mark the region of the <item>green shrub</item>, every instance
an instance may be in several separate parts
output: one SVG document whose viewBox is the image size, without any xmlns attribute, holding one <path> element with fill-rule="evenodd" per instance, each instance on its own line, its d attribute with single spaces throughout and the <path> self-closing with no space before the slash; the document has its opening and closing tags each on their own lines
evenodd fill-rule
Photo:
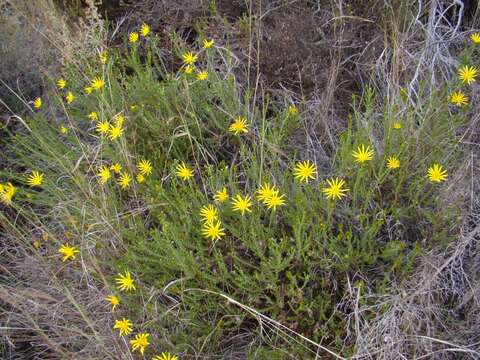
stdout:
<svg viewBox="0 0 480 360">
<path fill-rule="evenodd" d="M 226 299 L 222 294 L 335 351 L 354 352 L 347 336 L 349 305 L 342 302 L 354 285 L 364 292 L 385 293 L 406 279 L 419 255 L 437 245 L 451 243 L 457 231 L 461 199 L 442 198 L 444 183 L 430 183 L 426 172 L 433 163 L 439 163 L 451 174 L 461 153 L 456 135 L 466 120 L 462 111 L 451 111 L 444 90 L 425 98 L 422 107 L 415 106 L 403 95 L 387 104 L 370 88 L 365 88 L 362 101 L 353 97 L 351 116 L 329 160 L 303 155 L 317 153 L 298 143 L 305 131 L 302 113 L 297 114 L 238 84 L 232 73 L 234 63 L 228 51 L 220 47 L 200 51 L 198 69 L 208 70 L 208 80 L 200 81 L 180 68 L 178 73 L 167 73 L 154 36 L 129 46 L 125 53 L 111 50 L 106 65 L 95 58 L 65 68 L 66 88 L 53 95 L 57 109 L 64 113 L 50 114 L 40 111 L 26 122 L 31 131 L 11 136 L 7 144 L 15 157 L 2 174 L 3 182 L 12 181 L 19 187 L 8 213 L 16 212 L 22 222 L 41 227 L 54 223 L 71 234 L 66 241 L 81 247 L 84 258 L 95 265 L 100 282 L 105 275 L 112 290 L 116 273 L 126 270 L 133 272 L 140 285 L 135 293 L 123 296 L 128 307 L 120 308 L 140 328 L 153 334 L 156 346 L 185 354 L 197 352 L 211 354 L 220 351 L 222 342 L 240 333 L 267 333 L 259 350 L 252 350 L 252 358 L 286 358 L 276 347 L 292 346 L 288 352 L 308 357 L 311 352 L 270 328 L 262 329 L 250 312 Z M 215 242 L 202 236 L 201 207 L 214 203 L 226 235 Z M 114 126 L 122 114 L 124 134 L 114 141 L 97 133 L 87 115 L 93 111 Z M 286 204 L 273 211 L 257 201 L 256 191 L 267 181 L 285 195 Z M 102 186 L 97 180 L 100 167 L 120 163 L 133 182 L 125 190 L 118 187 L 116 174 Z M 317 180 L 302 184 L 291 174 L 296 162 L 309 160 L 317 165 Z M 323 192 L 330 178 L 345 179 L 348 190 L 341 200 L 328 200 Z M 239 194 L 252 196 L 252 211 L 243 216 L 232 210 L 230 199 Z M 44 172 L 45 181 L 39 189 L 19 186 L 30 169 Z M 375 150 L 373 159 L 359 165 L 351 154 L 362 144 Z M 135 180 L 139 160 L 150 159 L 154 171 L 141 182 Z M 247 134 L 233 135 L 228 128 L 236 117 L 246 117 L 249 129 Z M 184 161 L 194 172 L 194 177 L 184 182 L 174 174 L 176 167 Z M 104 79 L 105 87 L 86 96 L 84 89 L 95 76 Z M 226 186 L 230 201 L 216 204 L 212 196 Z M 388 157 L 397 156 L 400 168 L 387 169 Z M 66 91 L 72 91 L 77 97 L 70 105 L 64 102 Z M 188 51 L 178 43 L 178 56 Z M 70 130 L 65 135 L 59 132 L 60 125 Z M 58 247 L 45 244 L 53 253 Z M 58 246 L 66 240 L 56 236 Z"/>
</svg>

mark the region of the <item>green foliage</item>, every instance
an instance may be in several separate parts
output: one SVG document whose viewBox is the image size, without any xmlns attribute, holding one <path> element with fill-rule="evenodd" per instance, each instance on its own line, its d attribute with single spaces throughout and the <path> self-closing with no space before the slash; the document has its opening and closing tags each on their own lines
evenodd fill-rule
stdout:
<svg viewBox="0 0 480 360">
<path fill-rule="evenodd" d="M 364 291 L 384 292 L 393 280 L 399 285 L 410 273 L 416 258 L 431 246 L 450 243 L 455 235 L 460 203 L 446 203 L 440 196 L 443 185 L 430 183 L 426 177 L 428 166 L 437 161 L 451 173 L 460 152 L 455 135 L 466 119 L 461 113 L 450 113 L 443 92 L 427 99 L 420 110 L 401 97 L 393 104 L 383 104 L 371 88 L 365 89 L 364 101 L 353 100 L 348 126 L 340 137 L 332 161 L 319 164 L 318 180 L 304 185 L 293 178 L 291 170 L 297 160 L 290 154 L 300 146 L 293 141 L 303 131 L 302 116 L 290 113 L 265 99 L 263 103 L 254 102 L 251 89 L 241 89 L 231 72 L 231 60 L 228 52 L 220 47 L 201 51 L 199 68 L 209 71 L 209 79 L 199 82 L 193 74 L 167 72 L 154 37 L 130 46 L 126 54 L 110 51 L 108 63 L 103 65 L 95 58 L 65 69 L 68 89 L 78 96 L 72 104 L 65 104 L 60 93 L 55 96 L 57 108 L 65 111 L 56 118 L 39 113 L 27 121 L 31 131 L 10 137 L 9 146 L 15 158 L 1 175 L 20 184 L 23 180 L 19 172 L 34 169 L 44 172 L 46 181 L 39 190 L 21 187 L 11 206 L 27 221 L 44 224 L 54 219 L 73 234 L 71 242 L 78 244 L 86 238 L 101 268 L 110 274 L 112 288 L 114 273 L 127 269 L 135 273 L 141 284 L 138 292 L 126 297 L 131 320 L 142 318 L 146 330 L 158 334 L 158 343 L 180 353 L 193 351 L 216 352 L 221 341 L 238 333 L 260 332 L 260 327 L 250 314 L 214 293 L 222 293 L 315 341 L 336 349 L 351 345 L 345 343 L 348 309 L 342 303 L 352 283 L 362 282 Z M 249 194 L 254 200 L 253 211 L 242 216 L 232 210 L 230 202 L 216 204 L 226 235 L 215 242 L 201 234 L 200 207 L 214 203 L 212 194 L 226 186 L 230 196 Z M 136 164 L 143 159 L 149 159 L 154 167 L 152 175 L 122 191 L 113 178 L 101 186 L 97 174 L 100 167 L 119 163 L 134 179 L 137 173 Z M 255 192 L 267 180 L 286 195 L 287 204 L 272 212 L 256 200 Z M 120 113 L 125 117 L 124 136 L 112 141 L 96 132 L 94 123 L 86 117 L 92 110 L 113 126 Z M 329 177 L 345 178 L 349 190 L 346 198 L 337 201 L 329 200 L 320 192 Z M 362 164 L 355 163 L 352 153 L 361 143 L 376 150 L 373 160 Z M 163 313 L 150 303 L 140 307 L 150 288 L 163 289 Z M 228 132 L 229 125 L 238 115 L 248 119 L 249 133 L 238 137 Z M 174 175 L 175 168 L 182 161 L 195 171 L 195 177 L 185 182 Z M 83 89 L 95 75 L 105 79 L 105 88 L 86 96 Z M 265 347 L 251 351 L 257 358 L 284 358 L 282 353 Z M 399 157 L 400 169 L 386 169 L 386 159 L 390 156 Z M 71 130 L 68 134 L 59 134 L 60 122 Z M 304 348 L 298 347 L 298 355 L 310 356 Z M 162 343 L 162 334 L 168 335 L 171 343 Z M 269 330 L 272 344 L 280 340 Z M 165 311 L 174 302 L 176 311 Z M 178 54 L 185 50 L 179 43 Z M 396 121 L 403 126 L 394 130 Z"/>
</svg>

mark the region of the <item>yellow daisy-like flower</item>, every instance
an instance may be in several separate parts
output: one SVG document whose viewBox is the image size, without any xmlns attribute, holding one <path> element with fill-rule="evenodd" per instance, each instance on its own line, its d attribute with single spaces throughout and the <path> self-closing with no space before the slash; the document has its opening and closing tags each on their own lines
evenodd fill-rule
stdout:
<svg viewBox="0 0 480 360">
<path fill-rule="evenodd" d="M 151 359 L 154 360 L 178 360 L 177 356 L 173 355 L 168 352 L 164 352 L 159 355 L 158 355 Z"/>
<path fill-rule="evenodd" d="M 428 173 L 427 175 L 431 182 L 440 182 L 445 181 L 448 176 L 447 171 L 443 169 L 444 168 L 440 165 L 435 163 L 428 169 Z"/>
<path fill-rule="evenodd" d="M 141 174 L 137 174 L 136 179 L 138 183 L 143 183 L 145 180 L 145 176 Z"/>
<path fill-rule="evenodd" d="M 152 164 L 150 160 L 143 159 L 138 163 L 137 168 L 141 175 L 147 176 L 151 174 L 153 169 L 153 168 Z"/>
<path fill-rule="evenodd" d="M 195 68 L 194 66 L 190 65 L 185 65 L 187 66 L 183 67 L 183 72 L 187 74 L 192 74 L 192 73 Z"/>
<path fill-rule="evenodd" d="M 394 156 L 390 156 L 387 160 L 387 168 L 390 169 L 396 169 L 400 167 L 400 162 L 398 158 Z"/>
<path fill-rule="evenodd" d="M 208 221 L 203 224 L 202 229 L 202 233 L 206 238 L 210 238 L 212 240 L 217 240 L 221 238 L 221 237 L 225 235 L 225 232 L 223 228 L 221 228 L 221 222 L 219 221 L 214 220 L 212 221 Z"/>
<path fill-rule="evenodd" d="M 116 126 L 118 127 L 122 127 L 125 119 L 123 115 L 120 114 L 116 116 L 115 120 L 116 122 Z"/>
<path fill-rule="evenodd" d="M 213 197 L 215 201 L 222 203 L 226 201 L 229 197 L 229 195 L 225 186 L 222 190 L 218 190 L 214 195 Z"/>
<path fill-rule="evenodd" d="M 108 131 L 109 133 L 109 135 L 108 136 L 111 141 L 113 141 L 117 139 L 123 135 L 123 127 L 121 126 L 113 126 L 111 125 Z"/>
<path fill-rule="evenodd" d="M 469 85 L 477 80 L 476 79 L 478 72 L 476 68 L 472 66 L 464 65 L 466 66 L 461 67 L 458 71 L 459 76 L 462 81 L 462 83 L 466 83 Z"/>
<path fill-rule="evenodd" d="M 75 95 L 70 91 L 69 91 L 66 96 L 65 98 L 68 104 L 72 103 L 74 101 L 75 97 Z"/>
<path fill-rule="evenodd" d="M 103 122 L 98 122 L 96 126 L 96 131 L 101 134 L 103 135 L 108 133 L 110 129 L 110 123 L 107 121 L 101 121 Z"/>
<path fill-rule="evenodd" d="M 187 52 L 182 55 L 183 62 L 186 64 L 190 65 L 194 65 L 198 58 L 198 56 L 192 52 Z"/>
<path fill-rule="evenodd" d="M 93 111 L 89 113 L 87 117 L 92 121 L 94 121 L 98 120 L 98 113 L 94 111 Z"/>
<path fill-rule="evenodd" d="M 90 85 L 93 89 L 98 90 L 104 87 L 105 83 L 103 79 L 99 77 L 94 77 L 96 78 L 93 78 Z"/>
<path fill-rule="evenodd" d="M 203 48 L 206 49 L 210 48 L 214 45 L 214 41 L 213 39 L 207 40 L 209 39 L 204 39 L 203 42 Z"/>
<path fill-rule="evenodd" d="M 139 34 L 136 32 L 131 32 L 129 36 L 129 42 L 131 43 L 135 43 L 137 42 L 139 38 Z"/>
<path fill-rule="evenodd" d="M 129 187 L 131 182 L 131 178 L 129 174 L 124 172 L 125 173 L 121 173 L 119 178 L 118 181 L 118 185 L 123 189 L 125 189 Z"/>
<path fill-rule="evenodd" d="M 327 181 L 328 187 L 323 188 L 322 191 L 328 199 L 342 199 L 340 198 L 346 196 L 345 192 L 349 191 L 349 189 L 347 188 L 343 188 L 344 184 L 345 186 L 345 181 L 342 179 L 337 178 L 333 178 L 331 179 L 327 179 Z"/>
<path fill-rule="evenodd" d="M 105 166 L 101 168 L 98 174 L 99 178 L 100 178 L 99 182 L 103 185 L 104 184 L 111 178 L 111 174 L 109 168 Z"/>
<path fill-rule="evenodd" d="M 233 134 L 238 135 L 242 133 L 248 133 L 248 126 L 246 123 L 247 120 L 246 119 L 241 117 L 237 117 L 231 125 L 230 124 L 229 131 L 235 133 Z"/>
<path fill-rule="evenodd" d="M 60 133 L 63 134 L 67 134 L 69 131 L 70 130 L 66 127 L 62 125 L 61 127 L 60 125 Z"/>
<path fill-rule="evenodd" d="M 119 174 L 122 169 L 122 166 L 118 163 L 114 163 L 110 168 L 114 173 Z"/>
<path fill-rule="evenodd" d="M 272 209 L 275 211 L 277 207 L 278 206 L 282 206 L 286 204 L 286 201 L 284 200 L 285 194 L 279 195 L 279 190 L 275 190 L 271 196 L 267 199 L 264 202 L 268 209 Z"/>
<path fill-rule="evenodd" d="M 146 37 L 150 34 L 151 30 L 150 26 L 148 24 L 144 23 L 141 26 L 140 30 L 140 34 L 144 37 Z"/>
<path fill-rule="evenodd" d="M 236 195 L 236 197 L 232 199 L 232 209 L 241 213 L 242 217 L 246 212 L 251 212 L 253 211 L 249 208 L 252 206 L 251 197 L 247 195 L 247 196 L 243 197 L 240 195 Z"/>
<path fill-rule="evenodd" d="M 364 163 L 364 162 L 372 160 L 374 153 L 373 149 L 371 149 L 370 146 L 365 147 L 362 143 L 357 149 L 357 150 L 352 152 L 352 155 L 357 163 Z"/>
<path fill-rule="evenodd" d="M 217 219 L 218 215 L 218 211 L 217 210 L 214 206 L 210 204 L 211 205 L 206 205 L 201 208 L 200 211 L 201 220 L 204 222 L 212 222 Z"/>
<path fill-rule="evenodd" d="M 32 172 L 28 177 L 26 181 L 26 182 L 30 187 L 39 186 L 42 184 L 44 174 L 37 171 L 32 171 Z"/>
<path fill-rule="evenodd" d="M 108 53 L 105 51 L 104 51 L 100 53 L 99 56 L 100 61 L 102 64 L 106 64 L 106 63 L 108 59 Z"/>
<path fill-rule="evenodd" d="M 88 86 L 84 87 L 84 92 L 88 95 L 90 95 L 93 91 L 94 90 L 91 86 Z"/>
<path fill-rule="evenodd" d="M 128 335 L 132 332 L 133 328 L 133 325 L 131 321 L 128 319 L 124 318 L 120 320 L 115 320 L 115 323 L 113 329 L 118 329 L 119 331 L 119 336 Z"/>
<path fill-rule="evenodd" d="M 401 123 L 397 122 L 393 123 L 393 128 L 397 130 L 401 129 L 402 127 Z"/>
<path fill-rule="evenodd" d="M 301 181 L 308 183 L 310 181 L 308 180 L 313 180 L 316 178 L 317 170 L 316 166 L 308 160 L 303 162 L 298 162 L 295 166 L 293 172 L 294 177 L 298 180 Z"/>
<path fill-rule="evenodd" d="M 120 273 L 118 275 L 116 279 L 115 280 L 117 284 L 117 288 L 121 291 L 131 291 L 136 289 L 133 278 L 132 277 L 130 272 L 129 271 L 125 271 L 124 275 Z"/>
<path fill-rule="evenodd" d="M 202 71 L 200 72 L 196 75 L 196 79 L 200 81 L 203 81 L 207 79 L 208 77 L 208 72 L 206 71 Z"/>
<path fill-rule="evenodd" d="M 298 109 L 294 105 L 290 105 L 288 108 L 288 110 L 289 114 L 293 116 L 298 114 Z"/>
<path fill-rule="evenodd" d="M 0 184 L 0 202 L 4 203 L 6 205 L 10 205 L 12 202 L 13 197 L 16 192 L 16 188 L 11 182 L 8 183 L 4 185 Z"/>
<path fill-rule="evenodd" d="M 463 92 L 459 91 L 454 91 L 450 96 L 450 102 L 457 106 L 462 106 L 468 104 L 468 98 Z"/>
<path fill-rule="evenodd" d="M 264 203 L 271 198 L 274 194 L 276 190 L 275 191 L 275 186 L 270 185 L 268 182 L 264 182 L 257 191 L 257 199 L 263 202 Z"/>
<path fill-rule="evenodd" d="M 143 355 L 144 353 L 145 348 L 150 344 L 148 341 L 149 333 L 139 333 L 141 334 L 137 334 L 133 340 L 129 340 L 132 347 L 132 351 L 139 349 L 141 354 Z"/>
<path fill-rule="evenodd" d="M 59 89 L 63 89 L 65 88 L 67 84 L 66 80 L 65 80 L 62 78 L 60 78 L 57 82 L 57 86 Z"/>
<path fill-rule="evenodd" d="M 109 302 L 112 307 L 112 309 L 110 310 L 114 311 L 116 307 L 117 306 L 121 303 L 120 302 L 119 298 L 115 295 L 110 295 L 106 297 L 105 300 Z"/>
<path fill-rule="evenodd" d="M 40 109 L 42 106 L 42 99 L 39 97 L 38 97 L 34 100 L 33 105 L 33 107 L 36 109 Z"/>
<path fill-rule="evenodd" d="M 476 32 L 470 35 L 470 38 L 473 43 L 478 45 L 479 43 L 480 45 L 480 33 Z"/>
<path fill-rule="evenodd" d="M 194 174 L 192 170 L 188 167 L 186 165 L 183 161 L 182 163 L 177 166 L 176 169 L 176 175 L 182 179 L 182 180 L 186 181 L 192 177 L 193 177 Z"/>
<path fill-rule="evenodd" d="M 67 245 L 69 244 L 64 244 L 59 248 L 58 252 L 62 254 L 63 256 L 62 261 L 64 262 L 70 259 L 74 260 L 76 257 L 76 255 L 75 254 L 79 252 L 79 250 L 72 246 Z"/>
</svg>

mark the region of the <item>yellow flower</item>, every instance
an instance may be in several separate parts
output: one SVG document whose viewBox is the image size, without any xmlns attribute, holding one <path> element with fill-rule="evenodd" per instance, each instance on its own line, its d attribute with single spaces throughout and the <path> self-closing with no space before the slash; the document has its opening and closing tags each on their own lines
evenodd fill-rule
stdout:
<svg viewBox="0 0 480 360">
<path fill-rule="evenodd" d="M 188 74 L 192 74 L 192 73 L 195 68 L 195 67 L 191 65 L 188 65 L 183 68 L 184 73 Z"/>
<path fill-rule="evenodd" d="M 344 184 L 345 186 L 345 181 L 342 179 L 337 178 L 333 178 L 331 179 L 327 179 L 327 181 L 328 187 L 322 189 L 322 191 L 328 199 L 339 199 L 344 196 L 346 196 L 345 192 L 349 191 L 349 189 L 347 188 L 343 188 Z"/>
<path fill-rule="evenodd" d="M 185 181 L 192 177 L 193 177 L 193 172 L 190 168 L 189 169 L 183 161 L 182 163 L 177 166 L 176 169 L 176 175 Z"/>
<path fill-rule="evenodd" d="M 243 197 L 240 195 L 236 195 L 236 197 L 232 199 L 233 210 L 236 211 L 241 212 L 242 217 L 246 212 L 253 212 L 250 208 L 252 205 L 251 201 L 251 197 L 247 195 L 247 196 Z"/>
<path fill-rule="evenodd" d="M 454 91 L 450 96 L 450 102 L 457 106 L 460 106 L 468 104 L 468 98 L 465 94 L 460 91 Z"/>
<path fill-rule="evenodd" d="M 317 170 L 316 166 L 308 160 L 303 162 L 299 162 L 295 165 L 293 173 L 294 177 L 299 180 L 307 183 L 310 181 L 308 180 L 313 180 L 316 178 Z"/>
<path fill-rule="evenodd" d="M 140 34 L 144 37 L 146 37 L 150 34 L 151 30 L 149 25 L 145 23 L 144 22 L 141 26 L 140 30 Z"/>
<path fill-rule="evenodd" d="M 99 77 L 94 77 L 96 78 L 93 78 L 90 85 L 93 89 L 98 90 L 104 87 L 105 83 L 103 79 Z"/>
<path fill-rule="evenodd" d="M 213 197 L 215 201 L 222 203 L 226 201 L 229 197 L 226 187 L 225 186 L 222 190 L 218 190 Z"/>
<path fill-rule="evenodd" d="M 458 72 L 459 76 L 463 83 L 467 83 L 469 85 L 477 80 L 476 79 L 476 78 L 478 74 L 476 67 L 466 65 L 462 67 L 458 70 Z"/>
<path fill-rule="evenodd" d="M 85 93 L 88 95 L 92 93 L 93 92 L 93 88 L 90 86 L 86 86 L 84 89 Z"/>
<path fill-rule="evenodd" d="M 60 89 L 64 89 L 67 83 L 65 79 L 61 78 L 57 81 L 57 87 Z"/>
<path fill-rule="evenodd" d="M 221 238 L 221 237 L 225 235 L 225 232 L 223 228 L 221 228 L 221 222 L 219 221 L 214 220 L 210 222 L 208 222 L 208 221 L 203 224 L 202 229 L 202 233 L 206 238 L 210 238 L 212 240 L 217 240 Z"/>
<path fill-rule="evenodd" d="M 265 182 L 257 191 L 257 198 L 264 203 L 271 198 L 274 194 L 276 190 L 275 191 L 275 186 L 271 186 L 268 182 Z"/>
<path fill-rule="evenodd" d="M 125 189 L 129 187 L 130 186 L 131 178 L 129 174 L 127 173 L 122 173 L 121 172 L 120 177 L 118 180 L 118 185 L 123 189 Z"/>
<path fill-rule="evenodd" d="M 132 347 L 132 351 L 134 351 L 139 348 L 141 355 L 142 353 L 143 356 L 145 348 L 151 343 L 148 342 L 148 338 L 150 334 L 146 333 L 139 333 L 141 334 L 137 334 L 133 340 L 129 340 Z"/>
<path fill-rule="evenodd" d="M 298 114 L 298 110 L 297 107 L 293 106 L 295 105 L 291 105 L 288 107 L 288 111 L 290 115 L 296 115 Z"/>
<path fill-rule="evenodd" d="M 121 336 L 125 335 L 129 335 L 132 331 L 133 330 L 132 325 L 133 325 L 131 321 L 128 319 L 124 318 L 120 320 L 115 320 L 115 323 L 113 329 L 118 329 L 119 331 L 119 335 Z"/>
<path fill-rule="evenodd" d="M 88 118 L 92 121 L 94 121 L 98 120 L 98 113 L 94 111 L 93 111 L 88 114 Z"/>
<path fill-rule="evenodd" d="M 214 41 L 213 39 L 207 40 L 209 39 L 204 39 L 203 42 L 203 48 L 206 49 L 210 48 L 214 45 Z"/>
<path fill-rule="evenodd" d="M 69 244 L 64 244 L 59 248 L 58 252 L 64 255 L 62 259 L 63 262 L 67 261 L 69 259 L 75 259 L 76 255 L 74 255 L 80 251 L 74 247 L 67 245 Z"/>
<path fill-rule="evenodd" d="M 192 65 L 194 65 L 197 60 L 198 56 L 192 52 L 187 52 L 182 55 L 182 58 L 185 64 Z"/>
<path fill-rule="evenodd" d="M 280 195 L 278 190 L 275 190 L 271 196 L 267 199 L 264 202 L 268 209 L 272 209 L 275 211 L 277 206 L 282 206 L 286 204 L 285 200 L 283 199 L 285 196 L 284 194 Z"/>
<path fill-rule="evenodd" d="M 138 163 L 137 168 L 140 173 L 141 174 L 145 176 L 151 175 L 153 167 L 150 160 L 143 159 Z"/>
<path fill-rule="evenodd" d="M 68 104 L 72 103 L 73 102 L 75 98 L 74 94 L 70 91 L 69 91 L 66 96 L 65 98 Z"/>
<path fill-rule="evenodd" d="M 400 163 L 399 159 L 394 156 L 390 156 L 387 160 L 387 168 L 392 170 L 400 167 Z"/>
<path fill-rule="evenodd" d="M 129 271 L 125 271 L 124 275 L 123 276 L 120 272 L 115 280 L 117 284 L 117 288 L 121 291 L 127 291 L 136 290 L 133 278 L 132 279 L 131 274 Z"/>
<path fill-rule="evenodd" d="M 217 210 L 214 206 L 210 204 L 211 205 L 206 205 L 201 208 L 200 211 L 201 220 L 204 222 L 212 222 L 217 219 L 218 214 Z"/>
<path fill-rule="evenodd" d="M 196 75 L 196 79 L 200 81 L 206 80 L 208 77 L 208 72 L 206 71 L 202 71 L 200 72 Z"/>
<path fill-rule="evenodd" d="M 108 129 L 109 134 L 108 136 L 111 141 L 113 141 L 122 136 L 123 134 L 123 127 L 121 126 L 114 126 L 110 125 L 109 131 Z"/>
<path fill-rule="evenodd" d="M 69 131 L 70 130 L 66 127 L 62 125 L 60 128 L 60 133 L 63 134 L 67 134 Z"/>
<path fill-rule="evenodd" d="M 104 64 L 107 62 L 108 58 L 108 53 L 105 51 L 104 51 L 99 54 L 99 58 L 101 63 Z"/>
<path fill-rule="evenodd" d="M 118 163 L 114 163 L 110 168 L 114 173 L 119 174 L 122 169 L 122 166 Z"/>
<path fill-rule="evenodd" d="M 361 163 L 372 160 L 374 153 L 373 149 L 371 149 L 370 146 L 365 147 L 362 143 L 357 149 L 357 150 L 352 152 L 352 155 L 357 163 Z"/>
<path fill-rule="evenodd" d="M 139 34 L 136 32 L 131 32 L 129 36 L 129 42 L 131 43 L 135 43 L 137 42 L 139 38 Z"/>
<path fill-rule="evenodd" d="M 11 182 L 8 183 L 4 185 L 0 184 L 0 202 L 4 203 L 6 205 L 10 205 L 12 201 L 13 197 L 16 192 L 16 188 Z"/>
<path fill-rule="evenodd" d="M 470 38 L 473 43 L 478 45 L 479 43 L 480 45 L 480 33 L 476 32 L 470 35 Z"/>
<path fill-rule="evenodd" d="M 401 129 L 402 125 L 400 124 L 402 123 L 397 122 L 393 123 L 393 128 L 397 130 Z"/>
<path fill-rule="evenodd" d="M 111 178 L 111 174 L 109 168 L 105 166 L 101 168 L 98 174 L 98 175 L 100 178 L 99 182 L 103 185 L 104 184 Z"/>
<path fill-rule="evenodd" d="M 38 97 L 34 100 L 33 104 L 34 108 L 39 109 L 42 107 L 42 99 L 39 97 Z"/>
<path fill-rule="evenodd" d="M 32 172 L 28 177 L 26 181 L 27 183 L 30 187 L 39 186 L 42 184 L 44 174 L 41 173 L 37 171 L 32 171 Z"/>
<path fill-rule="evenodd" d="M 120 114 L 116 116 L 116 121 L 115 119 L 117 127 L 122 127 L 125 119 L 123 115 Z"/>
<path fill-rule="evenodd" d="M 435 163 L 428 170 L 428 175 L 427 175 L 431 182 L 440 182 L 445 181 L 448 176 L 447 171 L 443 169 L 444 168 L 440 165 Z"/>
<path fill-rule="evenodd" d="M 168 352 L 164 352 L 159 355 L 158 355 L 151 359 L 154 360 L 178 360 L 177 356 L 173 355 L 172 355 Z"/>
<path fill-rule="evenodd" d="M 136 179 L 138 183 L 143 183 L 145 180 L 145 176 L 141 174 L 137 174 Z"/>
<path fill-rule="evenodd" d="M 118 297 L 114 295 L 110 295 L 105 298 L 106 302 L 107 301 L 111 304 L 112 308 L 112 311 L 114 311 L 116 307 L 116 306 L 120 304 L 120 301 Z"/>
<path fill-rule="evenodd" d="M 98 122 L 96 126 L 96 131 L 103 135 L 108 133 L 110 129 L 110 123 L 107 121 L 101 121 L 103 122 Z"/>
<path fill-rule="evenodd" d="M 230 125 L 229 130 L 229 131 L 235 133 L 233 134 L 238 135 L 242 133 L 248 133 L 248 126 L 246 123 L 246 119 L 241 117 L 237 117 L 234 122 Z"/>
</svg>

